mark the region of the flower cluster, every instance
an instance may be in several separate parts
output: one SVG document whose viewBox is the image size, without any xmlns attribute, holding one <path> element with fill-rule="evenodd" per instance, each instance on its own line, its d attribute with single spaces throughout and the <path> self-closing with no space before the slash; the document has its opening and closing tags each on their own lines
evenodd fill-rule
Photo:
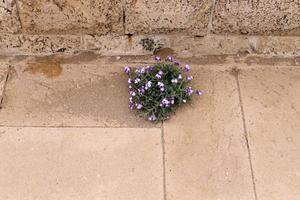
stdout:
<svg viewBox="0 0 300 200">
<path fill-rule="evenodd" d="M 190 100 L 193 94 L 203 95 L 203 91 L 199 90 L 195 90 L 189 85 L 194 77 L 187 75 L 190 70 L 190 65 L 179 66 L 181 64 L 169 55 L 164 63 L 160 57 L 154 57 L 157 63 L 152 66 L 148 65 L 144 67 L 133 69 L 127 66 L 124 68 L 124 72 L 129 76 L 128 83 L 129 92 L 130 96 L 129 101 L 129 106 L 131 110 L 136 110 L 139 115 L 144 117 L 150 121 L 155 122 L 168 119 L 171 113 L 175 111 L 177 107 L 185 103 Z"/>
</svg>

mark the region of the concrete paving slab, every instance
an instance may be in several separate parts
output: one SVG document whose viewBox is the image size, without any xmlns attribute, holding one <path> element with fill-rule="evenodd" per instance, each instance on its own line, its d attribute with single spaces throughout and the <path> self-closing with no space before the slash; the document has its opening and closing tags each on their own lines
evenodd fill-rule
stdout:
<svg viewBox="0 0 300 200">
<path fill-rule="evenodd" d="M 119 127 L 152 127 L 157 126 L 138 117 L 128 109 L 128 95 L 127 77 L 123 72 L 123 64 L 119 62 L 112 62 L 108 59 L 96 60 L 90 59 L 90 61 L 79 62 L 75 57 L 67 61 L 56 57 L 38 57 L 36 58 L 29 58 L 14 63 L 12 67 L 12 72 L 6 88 L 5 98 L 3 104 L 3 108 L 0 112 L 0 125 L 5 126 L 76 126 Z"/>
<path fill-rule="evenodd" d="M 239 76 L 241 88 L 242 99 L 245 113 L 245 117 L 251 152 L 258 198 L 260 200 L 279 200 L 286 199 L 293 200 L 300 199 L 300 127 L 300 67 L 283 67 L 277 69 L 272 67 L 248 70 L 242 70 Z"/>
<path fill-rule="evenodd" d="M 242 200 L 250 200 L 255 198 L 246 142 L 244 132 L 240 105 L 236 79 L 230 71 L 215 71 L 207 69 L 198 69 L 194 71 L 194 86 L 205 90 L 205 95 L 199 98 L 195 97 L 191 104 L 186 106 L 178 111 L 176 116 L 164 124 L 165 152 L 166 164 L 166 187 L 168 200 L 183 200 L 200 199 L 215 200 L 219 199 Z"/>
<path fill-rule="evenodd" d="M 137 199 L 150 200 L 162 200 L 163 196 L 161 130 L 156 128 L 152 129 L 132 129 L 120 128 L 114 129 L 82 128 L 6 128 L 0 127 L 0 199 L 11 200 L 37 199 L 50 200 L 56 199 L 67 200 L 99 200 L 97 199 L 118 200 L 122 199 L 127 200 Z"/>
</svg>

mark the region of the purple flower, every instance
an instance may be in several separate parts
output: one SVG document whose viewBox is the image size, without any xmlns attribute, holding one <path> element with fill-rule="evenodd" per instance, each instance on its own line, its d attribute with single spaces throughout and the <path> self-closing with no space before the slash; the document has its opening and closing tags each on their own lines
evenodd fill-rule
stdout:
<svg viewBox="0 0 300 200">
<path fill-rule="evenodd" d="M 146 70 L 144 67 L 140 69 L 140 73 L 143 74 L 147 71 Z"/>
<path fill-rule="evenodd" d="M 136 79 L 135 79 L 134 83 L 135 81 L 135 85 L 136 84 L 140 82 L 142 80 L 138 78 Z"/>
<path fill-rule="evenodd" d="M 129 99 L 130 104 L 131 103 L 133 103 L 133 98 L 131 96 Z"/>
<path fill-rule="evenodd" d="M 132 89 L 132 86 L 130 85 L 127 87 L 130 89 Z"/>
<path fill-rule="evenodd" d="M 161 79 L 161 75 L 157 74 L 154 76 L 158 79 Z"/>
<path fill-rule="evenodd" d="M 145 92 L 145 87 L 143 85 L 140 90 L 139 88 L 139 92 L 142 94 L 146 93 Z"/>
<path fill-rule="evenodd" d="M 174 61 L 172 60 L 174 60 L 172 56 L 167 56 L 167 61 L 172 62 Z"/>
<path fill-rule="evenodd" d="M 176 65 L 180 65 L 180 63 L 178 61 L 174 61 L 175 66 Z"/>
<path fill-rule="evenodd" d="M 150 81 L 148 81 L 146 85 L 149 89 L 152 85 L 152 82 Z"/>
<path fill-rule="evenodd" d="M 134 103 L 129 103 L 129 107 L 132 111 L 135 107 Z"/>
<path fill-rule="evenodd" d="M 148 66 L 147 64 L 146 69 L 147 70 L 150 72 L 154 71 L 153 70 L 153 66 L 152 68 L 149 64 Z"/>
<path fill-rule="evenodd" d="M 128 82 L 130 85 L 132 82 L 132 81 L 129 77 Z"/>
<path fill-rule="evenodd" d="M 189 65 L 185 65 L 184 68 L 185 72 L 189 72 L 190 70 L 190 66 Z"/>
<path fill-rule="evenodd" d="M 156 56 L 155 59 L 157 61 L 161 61 L 161 58 L 158 56 Z"/>
<path fill-rule="evenodd" d="M 152 72 L 153 71 L 153 67 L 152 67 L 148 65 L 146 68 L 149 72 Z"/>
<path fill-rule="evenodd" d="M 160 87 L 160 91 L 163 91 L 161 92 L 165 91 L 165 89 L 163 86 L 161 89 Z"/>
<path fill-rule="evenodd" d="M 192 81 L 193 80 L 193 76 L 188 76 L 187 79 L 188 81 Z"/>
<path fill-rule="evenodd" d="M 157 119 L 155 115 L 154 114 L 152 115 L 147 119 L 150 121 L 155 121 Z"/>
<path fill-rule="evenodd" d="M 146 83 L 145 90 L 147 90 L 152 87 L 152 83 L 153 82 L 149 81 Z"/>
<path fill-rule="evenodd" d="M 158 73 L 159 75 L 163 75 L 163 71 L 161 69 Z"/>
<path fill-rule="evenodd" d="M 130 70 L 131 69 L 127 66 L 124 67 L 124 72 L 127 74 L 129 74 Z"/>
<path fill-rule="evenodd" d="M 204 92 L 200 90 L 196 90 L 196 92 L 195 93 L 200 96 L 201 96 L 205 93 Z"/>
<path fill-rule="evenodd" d="M 159 88 L 160 88 L 164 87 L 164 83 L 160 82 L 157 83 L 157 84 Z"/>
<path fill-rule="evenodd" d="M 136 106 L 138 110 L 142 109 L 143 107 L 143 105 L 141 104 L 137 104 Z"/>
<path fill-rule="evenodd" d="M 189 96 L 193 94 L 194 91 L 193 91 L 192 87 L 188 87 L 186 90 L 186 91 Z"/>
<path fill-rule="evenodd" d="M 167 99 L 165 98 L 161 101 L 160 106 L 163 107 L 170 107 L 170 103 L 172 103 Z"/>
<path fill-rule="evenodd" d="M 137 95 L 136 94 L 134 91 L 130 91 L 130 95 L 133 97 Z"/>
<path fill-rule="evenodd" d="M 178 76 L 179 81 L 180 80 L 182 79 L 182 75 L 180 73 Z"/>
<path fill-rule="evenodd" d="M 178 83 L 178 79 L 172 79 L 171 82 L 175 84 Z"/>
</svg>

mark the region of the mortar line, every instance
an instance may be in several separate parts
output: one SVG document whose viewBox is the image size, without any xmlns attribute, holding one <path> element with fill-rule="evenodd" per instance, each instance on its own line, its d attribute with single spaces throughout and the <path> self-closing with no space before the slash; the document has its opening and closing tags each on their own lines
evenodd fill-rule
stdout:
<svg viewBox="0 0 300 200">
<path fill-rule="evenodd" d="M 23 25 L 21 19 L 20 14 L 19 10 L 20 12 L 19 4 L 18 0 L 15 0 L 16 7 L 18 20 L 20 24 L 20 30 L 23 30 Z"/>
<path fill-rule="evenodd" d="M 0 100 L 0 108 L 1 110 L 2 106 L 4 99 L 5 92 L 7 83 L 11 72 L 11 67 L 9 64 L 8 68 L 4 83 L 3 87 L 2 96 Z"/>
<path fill-rule="evenodd" d="M 123 29 L 124 35 L 126 35 L 126 0 L 122 0 L 122 15 Z"/>
<path fill-rule="evenodd" d="M 207 35 L 209 35 L 211 33 L 212 27 L 213 16 L 215 11 L 215 6 L 218 0 L 211 0 L 212 2 L 211 14 L 210 15 L 208 24 L 207 29 Z"/>
<path fill-rule="evenodd" d="M 250 166 L 251 174 L 253 189 L 255 200 L 258 200 L 256 188 L 255 177 L 255 175 L 253 167 L 252 159 L 251 150 L 249 142 L 249 136 L 247 127 L 245 118 L 245 114 L 243 104 L 241 92 L 240 82 L 239 77 L 239 71 L 237 70 L 235 75 L 238 92 L 240 108 L 241 111 L 243 124 L 244 136 L 246 143 L 248 155 L 249 164 Z"/>
<path fill-rule="evenodd" d="M 0 125 L 0 128 L 54 128 L 62 128 L 60 129 L 67 128 L 74 128 L 83 129 L 87 128 L 104 129 L 137 129 L 161 129 L 161 127 L 122 127 L 100 126 L 44 126 L 26 125 Z"/>
<path fill-rule="evenodd" d="M 164 124 L 162 121 L 161 128 L 161 135 L 162 151 L 162 156 L 163 172 L 163 199 L 166 200 L 167 200 L 167 196 L 166 181 L 166 172 L 165 157 L 165 146 L 164 131 Z"/>
</svg>

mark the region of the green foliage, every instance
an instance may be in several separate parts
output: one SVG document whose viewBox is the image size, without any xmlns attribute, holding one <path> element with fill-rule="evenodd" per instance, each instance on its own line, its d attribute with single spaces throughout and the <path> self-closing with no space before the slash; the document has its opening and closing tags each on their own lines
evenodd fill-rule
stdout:
<svg viewBox="0 0 300 200">
<path fill-rule="evenodd" d="M 145 118 L 150 121 L 156 121 L 156 122 L 168 119 L 173 112 L 181 105 L 185 103 L 190 100 L 192 95 L 193 91 L 191 87 L 189 87 L 191 80 L 186 77 L 185 72 L 189 71 L 189 66 L 182 68 L 176 63 L 172 62 L 172 57 L 170 59 L 171 61 L 163 62 L 159 62 L 151 66 L 140 68 L 133 70 L 125 66 L 125 71 L 129 77 L 128 81 L 129 85 L 129 91 L 131 96 L 129 105 L 132 110 L 136 110 L 137 114 Z"/>
</svg>

